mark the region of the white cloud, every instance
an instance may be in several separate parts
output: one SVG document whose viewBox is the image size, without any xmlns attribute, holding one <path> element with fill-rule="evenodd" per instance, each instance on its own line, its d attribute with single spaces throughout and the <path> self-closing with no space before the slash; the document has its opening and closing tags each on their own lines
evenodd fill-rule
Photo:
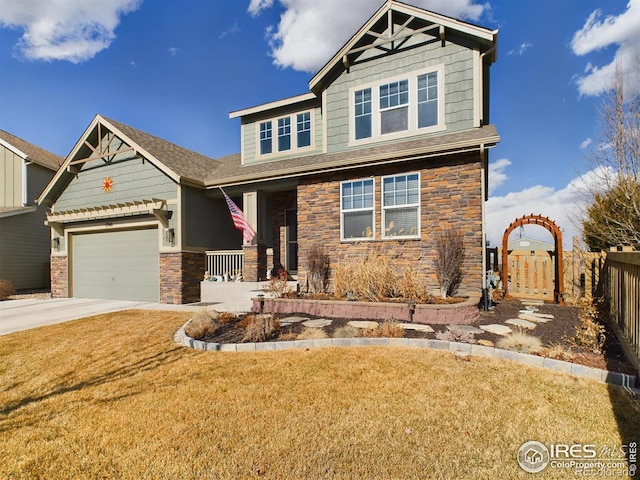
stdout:
<svg viewBox="0 0 640 480">
<path fill-rule="evenodd" d="M 508 55 L 517 55 L 521 56 L 522 55 L 529 49 L 533 47 L 533 43 L 523 42 L 517 49 L 513 49 L 508 52 Z"/>
<path fill-rule="evenodd" d="M 268 29 L 267 34 L 275 64 L 283 68 L 290 67 L 297 70 L 314 72 L 321 68 L 331 57 L 375 11 L 378 5 L 370 0 L 351 0 L 346 9 L 344 0 L 278 0 L 284 9 L 277 27 Z M 478 4 L 473 0 L 412 0 L 410 4 L 450 16 L 475 21 L 489 8 L 488 4 Z M 274 5 L 274 0 L 251 0 L 248 10 L 253 16 Z"/>
<path fill-rule="evenodd" d="M 617 49 L 613 59 L 609 64 L 602 66 L 595 66 L 588 62 L 583 75 L 577 77 L 578 90 L 581 95 L 598 95 L 610 89 L 615 81 L 616 68 L 620 69 L 625 81 L 625 86 L 633 89 L 631 93 L 639 93 L 640 82 L 632 81 L 637 72 L 638 64 L 640 57 L 640 0 L 629 0 L 626 10 L 618 16 L 610 15 L 602 19 L 603 13 L 598 9 L 591 13 L 580 30 L 575 33 L 571 43 L 571 48 L 576 55 L 583 56 L 603 49 L 612 45 L 616 45 Z"/>
<path fill-rule="evenodd" d="M 502 245 L 502 237 L 505 231 L 512 222 L 525 215 L 534 214 L 539 214 L 552 220 L 560 227 L 563 237 L 563 248 L 572 249 L 572 240 L 574 236 L 581 237 L 580 224 L 583 213 L 588 202 L 589 194 L 601 182 L 603 172 L 595 169 L 573 179 L 564 188 L 557 190 L 549 186 L 538 185 L 504 195 L 490 197 L 486 204 L 486 210 L 487 236 L 492 246 Z M 551 235 L 542 227 L 525 227 L 527 236 L 541 240 L 550 241 Z"/>
<path fill-rule="evenodd" d="M 580 144 L 580 148 L 582 149 L 586 149 L 587 148 L 592 144 L 592 140 L 591 138 L 587 138 Z"/>
<path fill-rule="evenodd" d="M 488 167 L 489 171 L 489 195 L 497 188 L 506 182 L 510 178 L 506 175 L 505 170 L 506 168 L 511 165 L 511 161 L 507 159 L 500 159 L 490 163 Z"/>
<path fill-rule="evenodd" d="M 0 26 L 24 29 L 24 33 L 15 48 L 17 55 L 30 60 L 62 60 L 78 63 L 89 60 L 102 50 L 108 48 L 115 37 L 114 32 L 120 21 L 120 17 L 138 8 L 143 0 L 32 0 L 26 1 L 0 0 Z"/>
<path fill-rule="evenodd" d="M 169 55 L 172 56 L 172 57 L 177 55 L 180 49 L 176 47 L 170 47 L 168 50 Z"/>
</svg>

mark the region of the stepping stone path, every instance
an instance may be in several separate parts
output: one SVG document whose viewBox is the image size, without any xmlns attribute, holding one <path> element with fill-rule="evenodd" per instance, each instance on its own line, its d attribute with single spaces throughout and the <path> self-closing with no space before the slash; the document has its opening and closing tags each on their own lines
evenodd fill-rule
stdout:
<svg viewBox="0 0 640 480">
<path fill-rule="evenodd" d="M 505 321 L 506 324 L 516 326 L 530 330 L 531 330 L 535 329 L 536 325 L 536 323 L 520 318 L 516 318 L 518 319 L 510 319 Z"/>
<path fill-rule="evenodd" d="M 305 321 L 301 324 L 305 326 L 305 327 L 314 328 L 322 328 L 328 326 L 332 324 L 332 320 L 324 319 L 312 319 L 314 320 L 309 320 Z"/>
<path fill-rule="evenodd" d="M 291 317 L 286 317 L 282 319 L 281 318 L 280 325 L 283 326 L 289 326 L 295 323 L 303 322 L 309 320 L 309 317 L 289 316 Z"/>
<path fill-rule="evenodd" d="M 472 334 L 481 334 L 485 331 L 479 328 L 478 328 L 471 325 L 447 325 L 447 329 L 450 330 L 454 330 L 463 331 Z"/>
<path fill-rule="evenodd" d="M 423 324 L 409 323 L 400 323 L 399 326 L 405 329 L 411 330 L 428 333 L 434 333 L 434 329 L 428 325 Z"/>
<path fill-rule="evenodd" d="M 378 322 L 372 321 L 349 321 L 348 324 L 349 325 L 356 328 L 363 329 L 373 329 L 378 327 Z"/>
<path fill-rule="evenodd" d="M 481 329 L 487 332 L 503 336 L 512 333 L 511 329 L 505 325 L 495 324 L 491 324 L 487 325 L 484 325 L 480 326 Z"/>
<path fill-rule="evenodd" d="M 552 318 L 548 318 L 545 314 L 545 316 L 542 316 L 542 314 L 532 313 L 528 313 L 530 314 L 519 314 L 518 318 L 527 321 L 538 323 L 545 323 L 549 321 L 553 318 L 553 316 L 549 316 Z"/>
</svg>

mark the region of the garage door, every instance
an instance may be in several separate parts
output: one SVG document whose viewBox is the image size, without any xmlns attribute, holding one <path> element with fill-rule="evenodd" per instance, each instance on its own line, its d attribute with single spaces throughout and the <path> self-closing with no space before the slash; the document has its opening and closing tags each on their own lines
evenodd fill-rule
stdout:
<svg viewBox="0 0 640 480">
<path fill-rule="evenodd" d="M 159 302 L 159 270 L 157 229 L 144 229 L 142 230 L 114 231 L 86 234 L 77 234 L 72 236 L 72 291 L 74 297 L 134 300 Z"/>
</svg>

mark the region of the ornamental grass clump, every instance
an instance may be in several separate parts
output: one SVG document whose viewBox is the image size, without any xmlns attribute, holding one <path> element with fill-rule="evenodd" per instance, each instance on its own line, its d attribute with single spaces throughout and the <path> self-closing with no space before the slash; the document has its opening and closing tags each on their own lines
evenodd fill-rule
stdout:
<svg viewBox="0 0 640 480">
<path fill-rule="evenodd" d="M 214 311 L 210 311 L 202 310 L 197 313 L 185 327 L 185 333 L 191 338 L 198 340 L 202 340 L 208 337 L 213 336 L 219 327 L 218 319 L 219 315 Z"/>
<path fill-rule="evenodd" d="M 513 351 L 521 353 L 536 353 L 543 350 L 542 341 L 537 337 L 521 331 L 514 331 L 513 333 L 509 334 L 502 338 L 496 343 L 496 347 L 501 349 Z"/>
<path fill-rule="evenodd" d="M 389 320 L 380 324 L 375 328 L 362 330 L 359 335 L 360 337 L 377 338 L 402 338 L 405 332 L 404 328 L 399 325 L 397 321 Z"/>
<path fill-rule="evenodd" d="M 377 253 L 363 255 L 355 260 L 335 265 L 334 272 L 335 293 L 337 297 L 352 300 L 357 300 L 378 302 L 394 296 L 395 275 L 391 263 L 387 257 Z"/>
<path fill-rule="evenodd" d="M 353 338 L 357 337 L 359 333 L 359 329 L 350 325 L 344 325 L 335 329 L 333 333 L 333 338 Z"/>
<path fill-rule="evenodd" d="M 323 329 L 319 328 L 314 328 L 306 327 L 298 334 L 296 339 L 301 340 L 306 340 L 321 339 L 328 338 L 327 333 Z"/>
<path fill-rule="evenodd" d="M 242 341 L 250 343 L 264 342 L 273 338 L 280 329 L 280 321 L 272 315 L 254 315 L 245 329 L 245 333 Z"/>
</svg>

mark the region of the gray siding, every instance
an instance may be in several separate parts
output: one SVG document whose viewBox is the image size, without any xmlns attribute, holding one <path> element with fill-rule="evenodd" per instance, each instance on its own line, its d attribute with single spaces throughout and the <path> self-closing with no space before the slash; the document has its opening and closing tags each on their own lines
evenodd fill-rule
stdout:
<svg viewBox="0 0 640 480">
<path fill-rule="evenodd" d="M 234 227 L 226 204 L 223 198 L 212 199 L 205 196 L 205 192 L 189 187 L 183 187 L 184 234 L 183 243 L 186 248 L 203 248 L 208 250 L 227 249 L 240 249 L 242 244 L 242 233 Z M 240 207 L 239 200 L 235 200 Z"/>
<path fill-rule="evenodd" d="M 169 200 L 177 198 L 177 187 L 175 182 L 148 161 L 138 158 L 126 160 L 116 161 L 110 164 L 106 164 L 100 160 L 94 161 L 84 165 L 81 171 L 70 183 L 55 204 L 55 211 L 61 211 L 89 207 L 94 207 L 152 198 Z M 110 193 L 103 192 L 103 182 L 106 177 L 110 177 L 113 181 L 113 187 Z"/>
<path fill-rule="evenodd" d="M 13 152 L 0 144 L 0 207 L 19 207 L 23 205 L 22 192 L 22 168 L 24 160 Z"/>
<path fill-rule="evenodd" d="M 36 164 L 29 164 L 27 167 L 27 201 L 29 205 L 35 205 L 38 198 L 56 172 Z"/>
<path fill-rule="evenodd" d="M 6 279 L 11 281 L 15 289 L 35 289 L 48 287 L 49 280 L 50 230 L 44 225 L 45 217 L 45 209 L 39 209 L 34 212 L 0 218 L 0 279 Z"/>
<path fill-rule="evenodd" d="M 438 41 L 391 55 L 355 64 L 337 78 L 327 90 L 327 148 L 329 153 L 339 152 L 347 149 L 349 140 L 349 89 L 368 83 L 426 68 L 444 64 L 445 120 L 447 133 L 473 128 L 473 50 L 468 46 L 460 45 L 448 40 L 444 47 Z M 380 143 L 398 142 L 395 140 L 380 141 Z M 443 133 L 438 132 L 425 135 L 438 135 Z"/>
<path fill-rule="evenodd" d="M 258 133 L 259 123 L 267 120 L 276 118 L 293 112 L 308 111 L 310 108 L 278 111 L 280 112 L 269 111 L 264 115 L 255 115 L 245 119 L 243 127 L 244 132 L 242 141 L 243 145 L 243 160 L 245 164 L 261 163 L 267 161 L 275 161 L 290 158 L 316 154 L 322 152 L 323 147 L 322 128 L 322 114 L 320 106 L 312 109 L 313 123 L 312 123 L 314 143 L 315 148 L 308 150 L 301 151 L 297 150 L 292 150 L 288 153 L 280 153 L 269 157 L 265 160 L 257 155 Z M 274 128 L 273 133 L 275 139 L 277 135 L 277 125 L 274 124 Z M 295 126 L 292 124 L 292 135 L 295 135 Z"/>
</svg>

